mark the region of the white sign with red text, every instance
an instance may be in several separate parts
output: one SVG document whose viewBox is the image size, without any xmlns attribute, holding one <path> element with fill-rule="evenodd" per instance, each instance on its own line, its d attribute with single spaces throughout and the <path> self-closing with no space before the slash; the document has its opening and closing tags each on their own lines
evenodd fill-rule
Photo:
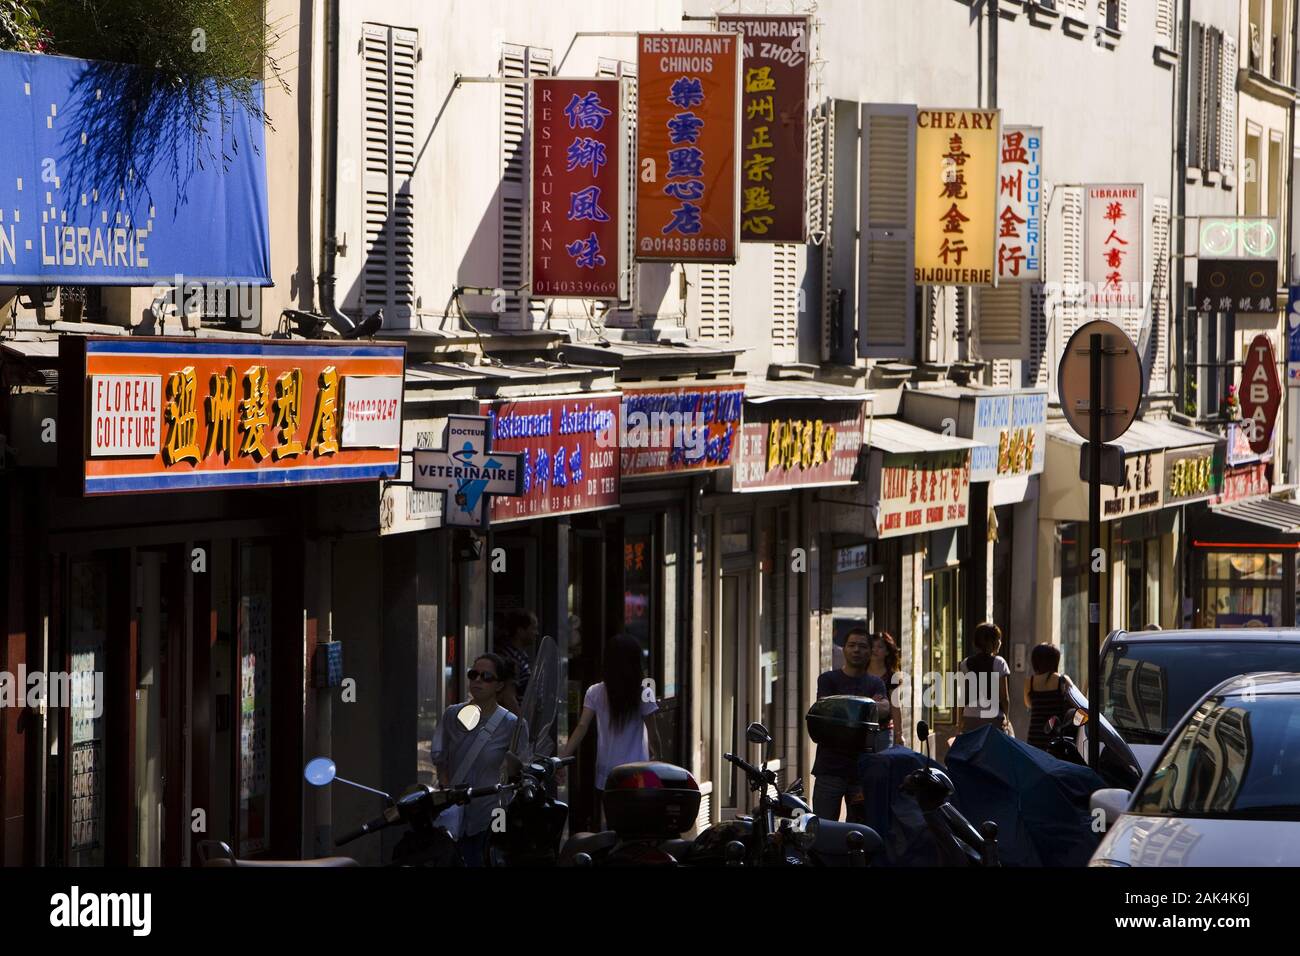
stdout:
<svg viewBox="0 0 1300 956">
<path fill-rule="evenodd" d="M 91 419 L 89 432 L 91 457 L 151 457 L 158 453 L 160 445 L 162 394 L 162 376 L 110 375 L 91 375 L 90 379 Z"/>
<path fill-rule="evenodd" d="M 1142 309 L 1144 256 L 1143 186 L 1139 184 L 1122 185 L 1089 185 L 1085 192 L 1084 278 L 1087 307 L 1099 310 Z"/>
<path fill-rule="evenodd" d="M 404 379 L 398 376 L 345 376 L 343 382 L 342 447 L 347 448 L 398 448 L 401 443 L 401 410 Z"/>
</svg>

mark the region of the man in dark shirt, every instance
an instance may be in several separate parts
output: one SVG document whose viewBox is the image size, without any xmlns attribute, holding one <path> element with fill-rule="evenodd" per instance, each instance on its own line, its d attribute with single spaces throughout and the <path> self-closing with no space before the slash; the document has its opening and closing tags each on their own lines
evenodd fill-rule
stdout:
<svg viewBox="0 0 1300 956">
<path fill-rule="evenodd" d="M 813 808 L 817 816 L 833 821 L 839 819 L 842 800 L 847 802 L 847 819 L 852 822 L 863 822 L 864 797 L 858 777 L 858 754 L 837 751 L 825 746 L 818 746 L 812 773 L 815 777 Z M 825 672 L 817 680 L 817 699 L 838 695 L 848 695 L 883 700 L 887 699 L 888 693 L 883 680 L 866 672 L 870 656 L 870 636 L 864 628 L 855 628 L 847 634 L 843 650 L 845 661 L 842 669 Z"/>
</svg>

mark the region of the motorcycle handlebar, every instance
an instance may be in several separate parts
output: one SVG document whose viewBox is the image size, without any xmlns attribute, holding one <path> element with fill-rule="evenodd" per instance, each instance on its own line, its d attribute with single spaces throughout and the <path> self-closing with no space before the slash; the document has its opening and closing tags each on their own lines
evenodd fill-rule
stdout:
<svg viewBox="0 0 1300 956">
<path fill-rule="evenodd" d="M 335 846 L 340 847 L 385 827 L 390 821 L 382 815 L 369 821 L 358 828 L 335 840 Z"/>
<path fill-rule="evenodd" d="M 744 771 L 752 780 L 762 776 L 761 772 L 742 758 L 734 754 L 728 753 L 724 753 L 724 759 L 732 763 Z"/>
</svg>

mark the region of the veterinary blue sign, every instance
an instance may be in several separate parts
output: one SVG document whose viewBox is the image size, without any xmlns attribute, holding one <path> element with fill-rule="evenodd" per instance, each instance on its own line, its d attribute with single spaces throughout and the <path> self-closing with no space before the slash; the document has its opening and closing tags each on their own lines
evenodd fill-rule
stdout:
<svg viewBox="0 0 1300 956">
<path fill-rule="evenodd" d="M 228 98 L 218 107 L 214 86 L 210 123 L 196 131 L 189 103 L 178 94 L 157 91 L 135 67 L 50 56 L 0 52 L 0 113 L 5 119 L 5 142 L 0 154 L 0 285 L 130 285 L 219 280 L 269 286 L 269 239 L 263 127 L 259 119 Z"/>
<path fill-rule="evenodd" d="M 487 417 L 449 416 L 445 451 L 417 449 L 414 453 L 414 488 L 418 490 L 440 490 L 445 492 L 444 520 L 447 526 L 487 528 L 488 524 L 487 495 L 519 496 L 523 494 L 523 478 L 520 453 L 492 452 Z"/>
<path fill-rule="evenodd" d="M 1288 332 L 1288 384 L 1293 386 L 1300 385 L 1300 286 L 1290 286 L 1288 292 L 1287 328 Z"/>
</svg>

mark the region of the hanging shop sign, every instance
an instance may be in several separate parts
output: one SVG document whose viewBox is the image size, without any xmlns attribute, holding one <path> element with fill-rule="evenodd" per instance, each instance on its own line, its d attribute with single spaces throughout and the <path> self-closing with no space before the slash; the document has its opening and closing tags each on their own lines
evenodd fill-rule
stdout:
<svg viewBox="0 0 1300 956">
<path fill-rule="evenodd" d="M 1143 304 L 1144 234 L 1144 187 L 1140 184 L 1122 185 L 1090 185 L 1085 188 L 1084 281 L 1085 285 L 1084 304 L 1093 309 L 1141 309 Z"/>
<path fill-rule="evenodd" d="M 1125 454 L 1125 484 L 1119 488 L 1103 485 L 1101 492 L 1102 520 L 1110 520 L 1164 508 L 1165 470 L 1163 451 L 1144 451 Z"/>
<path fill-rule="evenodd" d="M 740 236 L 739 116 L 741 89 L 741 41 L 738 34 L 655 33 L 638 35 L 638 95 L 636 257 L 639 261 L 735 263 Z M 746 186 L 775 188 L 775 156 L 760 150 L 748 150 L 743 175 Z"/>
<path fill-rule="evenodd" d="M 5 147 L 0 156 L 0 285 L 29 286 L 186 284 L 209 282 L 269 286 L 269 238 L 263 120 L 237 99 L 218 100 L 215 84 L 175 90 L 148 80 L 146 71 L 129 66 L 47 55 L 0 52 L 0 115 L 5 116 Z M 168 118 L 159 134 L 142 132 L 138 98 L 147 82 L 149 116 Z M 187 98 L 196 88 L 209 109 L 207 122 L 189 122 L 198 112 Z M 260 104 L 263 90 L 256 85 L 250 94 Z M 133 143 L 126 129 L 140 130 Z"/>
<path fill-rule="evenodd" d="M 684 473 L 731 467 L 738 452 L 744 394 L 743 386 L 729 387 L 675 387 L 640 389 L 625 388 L 622 396 L 620 448 L 622 478 Z"/>
<path fill-rule="evenodd" d="M 876 527 L 880 539 L 967 525 L 968 521 L 970 487 L 972 479 L 970 450 L 919 454 L 884 454 L 879 471 L 879 504 Z"/>
<path fill-rule="evenodd" d="M 532 81 L 530 288 L 534 297 L 617 300 L 619 295 L 623 248 L 620 197 L 623 176 L 620 146 L 622 85 L 619 79 L 589 79 L 537 78 Z"/>
<path fill-rule="evenodd" d="M 399 467 L 404 345 L 298 343 L 178 339 L 68 338 L 60 339 L 61 381 L 59 415 L 62 432 L 81 436 L 80 440 L 59 444 L 60 470 L 76 483 L 76 493 L 88 495 L 357 481 L 396 477 Z"/>
<path fill-rule="evenodd" d="M 1252 452 L 1263 453 L 1270 447 L 1275 423 L 1282 397 L 1282 388 L 1277 371 L 1277 365 L 1272 344 L 1268 336 L 1261 333 L 1253 339 L 1248 349 L 1243 369 L 1240 397 L 1244 430 Z"/>
<path fill-rule="evenodd" d="M 809 16 L 721 16 L 716 23 L 719 33 L 743 35 L 742 105 L 741 124 L 741 240 L 749 242 L 804 243 L 806 236 L 807 102 L 809 50 Z"/>
<path fill-rule="evenodd" d="M 1225 467 L 1220 492 L 1213 500 L 1213 504 L 1222 505 L 1269 495 L 1271 491 L 1271 483 L 1269 473 L 1270 464 L 1266 462 L 1258 461 L 1243 465 Z"/>
<path fill-rule="evenodd" d="M 745 409 L 741 451 L 736 470 L 736 485 L 742 491 L 852 484 L 863 442 L 863 402 L 795 401 L 746 405 Z"/>
<path fill-rule="evenodd" d="M 836 549 L 835 554 L 835 567 L 836 573 L 844 573 L 867 568 L 870 562 L 869 545 L 863 544 L 855 546 Z"/>
<path fill-rule="evenodd" d="M 1300 286 L 1290 286 L 1288 292 L 1287 326 L 1288 336 L 1287 383 L 1291 387 L 1300 386 Z"/>
<path fill-rule="evenodd" d="M 520 494 L 516 497 L 495 497 L 490 501 L 490 523 L 618 507 L 620 490 L 620 463 L 619 442 L 620 396 L 616 394 L 582 394 L 569 396 L 480 403 L 480 414 L 488 418 L 492 452 L 520 454 Z"/>
<path fill-rule="evenodd" d="M 1001 478 L 1042 473 L 1044 468 L 1048 395 L 1044 390 L 976 397 L 974 421 L 968 437 L 980 443 L 980 447 L 972 449 L 972 481 L 985 482 Z"/>
<path fill-rule="evenodd" d="M 1194 448 L 1166 450 L 1164 454 L 1164 499 L 1166 505 L 1181 504 L 1210 499 L 1219 489 L 1216 468 L 1216 448 L 1213 444 Z"/>
<path fill-rule="evenodd" d="M 995 248 L 997 232 L 999 159 L 1002 142 L 1000 111 L 991 110 L 918 109 L 916 122 L 915 281 L 919 284 L 990 286 L 996 285 Z"/>
<path fill-rule="evenodd" d="M 1200 258 L 1198 262 L 1196 295 L 1199 311 L 1204 313 L 1273 314 L 1277 311 L 1278 265 L 1277 259 L 1218 259 Z"/>
<path fill-rule="evenodd" d="M 996 267 L 997 282 L 1038 282 L 1042 275 L 1042 233 L 1041 224 L 1042 200 L 1042 127 L 1010 126 L 1003 130 L 998 181 Z"/>
<path fill-rule="evenodd" d="M 445 525 L 453 527 L 487 528 L 489 511 L 487 503 L 493 496 L 519 496 L 522 492 L 523 478 L 520 454 L 494 450 L 489 430 L 490 420 L 486 417 L 452 415 L 448 417 L 445 450 L 414 450 L 414 487 L 421 491 L 441 491 L 444 495 Z"/>
<path fill-rule="evenodd" d="M 1279 238 L 1276 219 L 1253 217 L 1207 217 L 1199 220 L 1197 258 L 1202 259 L 1277 259 Z"/>
</svg>

